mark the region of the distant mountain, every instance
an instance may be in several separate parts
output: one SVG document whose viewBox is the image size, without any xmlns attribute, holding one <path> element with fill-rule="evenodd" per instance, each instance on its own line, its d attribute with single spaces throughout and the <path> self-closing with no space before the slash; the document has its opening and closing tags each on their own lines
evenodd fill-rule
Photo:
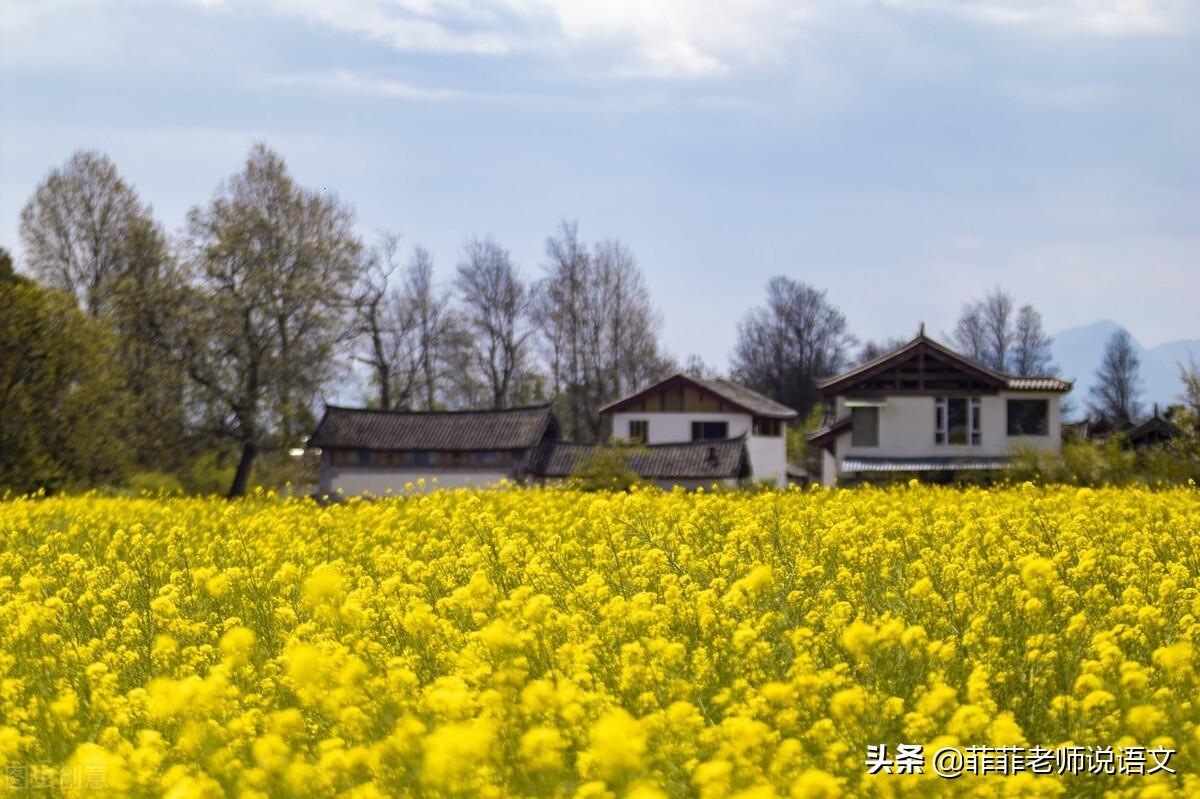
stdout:
<svg viewBox="0 0 1200 799">
<path fill-rule="evenodd" d="M 1064 377 L 1075 380 L 1075 386 L 1069 396 L 1076 417 L 1084 415 L 1090 396 L 1090 388 L 1096 380 L 1095 373 L 1100 364 L 1107 341 L 1122 326 L 1110 320 L 1102 320 L 1083 326 L 1065 330 L 1054 336 L 1052 346 L 1053 358 Z M 1156 401 L 1161 407 L 1177 401 L 1182 389 L 1178 366 L 1180 362 L 1187 363 L 1190 353 L 1200 363 L 1200 339 L 1173 341 L 1150 348 L 1145 347 L 1133 336 L 1133 345 L 1140 361 L 1140 373 L 1144 390 L 1141 399 L 1147 412 Z"/>
</svg>

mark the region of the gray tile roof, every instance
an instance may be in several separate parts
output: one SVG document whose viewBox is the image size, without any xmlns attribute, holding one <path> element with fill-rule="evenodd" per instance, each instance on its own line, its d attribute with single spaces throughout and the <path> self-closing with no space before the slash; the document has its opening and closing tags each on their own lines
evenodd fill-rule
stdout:
<svg viewBox="0 0 1200 799">
<path fill-rule="evenodd" d="M 846 457 L 841 460 L 840 472 L 869 472 L 873 473 L 886 472 L 984 470 L 1004 469 L 1010 464 L 1009 459 L 1002 457 Z"/>
<path fill-rule="evenodd" d="M 558 429 L 549 404 L 537 406 L 489 411 L 447 411 L 417 412 L 364 409 L 329 406 L 308 443 L 312 447 L 390 450 L 512 450 L 532 448 L 541 442 L 548 430 Z"/>
<path fill-rule="evenodd" d="M 1012 390 L 1033 391 L 1046 391 L 1065 392 L 1071 390 L 1073 382 L 1052 376 L 1038 377 L 1013 377 L 1008 378 L 1008 388 Z"/>
<path fill-rule="evenodd" d="M 749 461 L 744 438 L 644 446 L 630 453 L 628 463 L 631 470 L 644 479 L 733 479 L 749 476 Z M 545 441 L 532 460 L 530 471 L 534 476 L 557 478 L 570 477 L 596 450 L 596 445 L 551 441 Z"/>
<path fill-rule="evenodd" d="M 792 418 L 798 415 L 796 411 L 744 386 L 722 378 L 710 380 L 705 379 L 691 378 L 691 379 L 731 402 L 746 408 L 761 416 L 777 418 Z"/>
</svg>

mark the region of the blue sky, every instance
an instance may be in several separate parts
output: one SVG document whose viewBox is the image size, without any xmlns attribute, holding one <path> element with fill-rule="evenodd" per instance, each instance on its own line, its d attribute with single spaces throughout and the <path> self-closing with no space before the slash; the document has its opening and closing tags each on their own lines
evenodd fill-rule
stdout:
<svg viewBox="0 0 1200 799">
<path fill-rule="evenodd" d="M 0 7 L 0 244 L 19 252 L 17 214 L 39 180 L 78 147 L 106 151 L 171 231 L 241 164 L 252 142 L 262 139 L 283 155 L 302 184 L 330 189 L 355 207 L 364 237 L 383 226 L 431 249 L 441 275 L 449 275 L 467 235 L 495 234 L 530 277 L 541 273 L 545 239 L 563 218 L 577 220 L 584 239 L 618 236 L 634 250 L 664 317 L 663 343 L 678 358 L 693 353 L 723 367 L 736 339 L 736 320 L 761 299 L 767 278 L 782 273 L 827 289 L 861 338 L 911 335 L 922 319 L 935 334 L 950 330 L 963 301 L 999 283 L 1042 311 L 1051 332 L 1103 318 L 1119 320 L 1147 346 L 1200 335 L 1200 1 L 1191 0 L 818 0 L 741 2 L 656 0 L 340 0 L 205 0 L 5 0 Z"/>
</svg>

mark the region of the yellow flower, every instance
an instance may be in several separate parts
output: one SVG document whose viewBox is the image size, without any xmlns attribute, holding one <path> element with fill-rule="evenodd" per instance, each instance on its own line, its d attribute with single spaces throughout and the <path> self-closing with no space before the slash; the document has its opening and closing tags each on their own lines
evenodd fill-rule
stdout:
<svg viewBox="0 0 1200 799">
<path fill-rule="evenodd" d="M 591 729 L 589 754 L 599 776 L 607 781 L 616 780 L 623 774 L 637 772 L 644 768 L 644 757 L 647 746 L 647 737 L 639 722 L 623 709 L 617 708 L 608 712 L 595 723 Z"/>
<path fill-rule="evenodd" d="M 794 782 L 791 787 L 791 795 L 797 799 L 837 799 L 844 794 L 839 780 L 833 775 L 823 770 L 817 769 L 809 769 L 801 774 Z"/>
<path fill-rule="evenodd" d="M 250 654 L 256 640 L 255 632 L 245 627 L 238 626 L 230 629 L 221 637 L 220 648 L 224 656 L 233 664 L 239 666 L 248 664 Z"/>
</svg>

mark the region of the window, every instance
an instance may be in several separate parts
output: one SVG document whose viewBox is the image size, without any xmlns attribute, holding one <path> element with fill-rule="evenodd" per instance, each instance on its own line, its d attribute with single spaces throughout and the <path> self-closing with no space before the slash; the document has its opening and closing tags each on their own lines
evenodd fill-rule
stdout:
<svg viewBox="0 0 1200 799">
<path fill-rule="evenodd" d="M 646 443 L 648 438 L 648 421 L 643 419 L 629 421 L 629 440 L 638 441 L 642 443 Z"/>
<path fill-rule="evenodd" d="M 981 441 L 981 402 L 979 398 L 952 397 L 950 398 L 938 398 L 935 402 L 935 445 L 979 445 Z"/>
<path fill-rule="evenodd" d="M 426 467 L 431 465 L 432 460 L 430 451 L 413 451 L 411 454 L 411 465 L 421 467 Z"/>
<path fill-rule="evenodd" d="M 766 417 L 755 417 L 753 423 L 753 434 L 757 436 L 776 437 L 781 435 L 782 424 L 780 420 Z"/>
<path fill-rule="evenodd" d="M 692 423 L 692 440 L 720 440 L 728 438 L 728 423 L 723 421 L 719 422 L 707 422 L 697 421 Z"/>
<path fill-rule="evenodd" d="M 1045 399 L 1008 399 L 1007 404 L 1007 435 L 1012 436 L 1046 436 L 1049 432 L 1048 418 L 1049 414 L 1049 401 Z"/>
<path fill-rule="evenodd" d="M 879 409 L 875 407 L 857 407 L 851 409 L 852 430 L 851 445 L 863 447 L 875 447 L 879 445 Z"/>
<path fill-rule="evenodd" d="M 481 451 L 473 453 L 474 466 L 491 467 L 503 465 L 505 460 L 503 452 L 497 451 Z"/>
</svg>

